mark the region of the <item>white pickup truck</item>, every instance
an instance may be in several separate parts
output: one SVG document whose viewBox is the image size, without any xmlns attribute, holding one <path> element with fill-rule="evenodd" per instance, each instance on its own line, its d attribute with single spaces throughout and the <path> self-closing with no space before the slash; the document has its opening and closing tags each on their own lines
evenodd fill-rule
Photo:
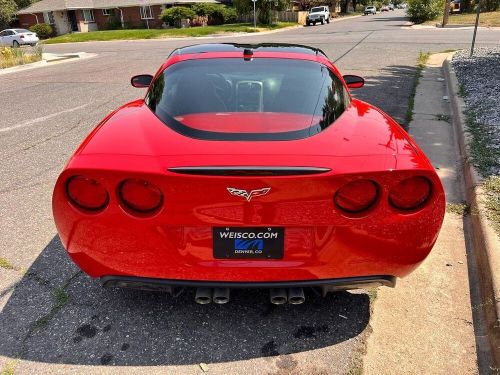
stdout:
<svg viewBox="0 0 500 375">
<path fill-rule="evenodd" d="M 310 27 L 311 24 L 316 25 L 317 22 L 321 22 L 321 24 L 328 23 L 330 22 L 330 16 L 329 7 L 327 6 L 317 6 L 319 7 L 315 7 L 311 8 L 306 17 L 306 25 Z"/>
</svg>

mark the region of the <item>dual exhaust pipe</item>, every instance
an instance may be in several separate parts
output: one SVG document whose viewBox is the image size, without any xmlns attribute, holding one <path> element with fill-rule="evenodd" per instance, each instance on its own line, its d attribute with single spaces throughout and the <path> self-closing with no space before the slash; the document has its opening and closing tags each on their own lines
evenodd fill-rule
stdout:
<svg viewBox="0 0 500 375">
<path fill-rule="evenodd" d="M 230 297 L 230 293 L 229 288 L 213 288 L 215 289 L 207 288 L 197 288 L 195 296 L 195 302 L 202 305 L 209 304 L 213 302 L 217 304 L 224 304 L 229 302 Z"/>
<path fill-rule="evenodd" d="M 278 288 L 270 289 L 270 302 L 276 305 L 280 305 L 288 303 L 295 305 L 301 304 L 305 302 L 305 297 L 303 289 L 299 287 L 297 288 Z M 225 304 L 229 302 L 230 298 L 230 292 L 229 288 L 196 288 L 195 302 L 199 304 L 209 304 L 213 302 L 217 304 Z"/>
</svg>

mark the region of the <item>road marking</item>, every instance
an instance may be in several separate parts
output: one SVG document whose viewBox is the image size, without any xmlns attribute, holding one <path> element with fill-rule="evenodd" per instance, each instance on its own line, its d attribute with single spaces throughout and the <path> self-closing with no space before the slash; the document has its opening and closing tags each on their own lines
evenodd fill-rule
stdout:
<svg viewBox="0 0 500 375">
<path fill-rule="evenodd" d="M 89 104 L 85 104 L 80 106 L 61 111 L 45 116 L 40 117 L 26 121 L 20 124 L 5 128 L 0 129 L 0 133 L 7 132 L 13 130 L 30 126 L 50 119 L 65 113 L 68 113 L 76 111 L 85 107 Z"/>
</svg>

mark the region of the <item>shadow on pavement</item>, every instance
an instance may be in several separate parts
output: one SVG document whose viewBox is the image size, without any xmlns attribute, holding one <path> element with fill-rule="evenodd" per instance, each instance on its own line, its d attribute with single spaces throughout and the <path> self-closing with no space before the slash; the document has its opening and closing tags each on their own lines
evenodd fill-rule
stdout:
<svg viewBox="0 0 500 375">
<path fill-rule="evenodd" d="M 197 305 L 194 301 L 194 290 L 187 290 L 176 298 L 157 293 L 102 288 L 98 282 L 81 273 L 69 259 L 56 235 L 46 247 L 23 277 L 15 286 L 12 294 L 0 313 L 0 356 L 40 362 L 94 365 L 108 364 L 123 365 L 152 365 L 171 364 L 175 365 L 231 361 L 299 352 L 330 346 L 357 336 L 366 328 L 369 320 L 369 297 L 365 294 L 343 293 L 329 294 L 325 299 L 308 290 L 306 303 L 298 306 L 274 306 L 269 303 L 267 290 L 238 290 L 233 292 L 230 303 L 223 305 Z"/>
<path fill-rule="evenodd" d="M 412 66 L 389 66 L 376 73 L 376 76 L 364 75 L 365 81 L 364 87 L 350 91 L 355 98 L 366 101 L 387 113 L 407 130 L 406 117 L 409 101 L 415 81 L 416 68 Z"/>
</svg>

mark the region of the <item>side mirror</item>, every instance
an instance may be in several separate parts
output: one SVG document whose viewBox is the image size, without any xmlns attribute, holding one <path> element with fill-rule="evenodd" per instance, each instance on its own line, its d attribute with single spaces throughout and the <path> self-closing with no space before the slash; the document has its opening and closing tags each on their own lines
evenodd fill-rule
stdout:
<svg viewBox="0 0 500 375">
<path fill-rule="evenodd" d="M 133 87 L 140 88 L 148 88 L 151 83 L 153 79 L 153 76 L 148 74 L 144 74 L 140 75 L 132 76 L 131 80 L 131 84 Z"/>
<path fill-rule="evenodd" d="M 363 87 L 365 82 L 363 78 L 355 75 L 344 75 L 343 78 L 346 83 L 347 87 L 352 88 L 359 88 Z"/>
</svg>

